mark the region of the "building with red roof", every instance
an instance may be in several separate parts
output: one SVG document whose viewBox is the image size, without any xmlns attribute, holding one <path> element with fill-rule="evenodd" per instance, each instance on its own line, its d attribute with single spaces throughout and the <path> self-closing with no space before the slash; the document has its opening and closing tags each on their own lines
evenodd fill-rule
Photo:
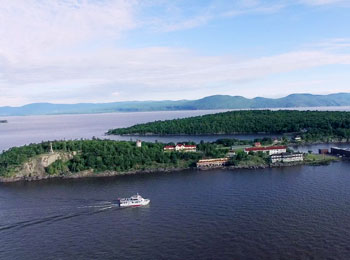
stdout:
<svg viewBox="0 0 350 260">
<path fill-rule="evenodd" d="M 175 146 L 165 146 L 164 149 L 164 151 L 171 151 L 175 150 Z"/>
</svg>

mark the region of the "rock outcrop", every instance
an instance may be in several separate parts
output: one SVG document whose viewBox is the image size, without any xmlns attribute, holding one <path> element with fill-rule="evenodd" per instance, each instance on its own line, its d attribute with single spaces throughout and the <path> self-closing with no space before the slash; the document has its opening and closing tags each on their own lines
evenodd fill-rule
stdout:
<svg viewBox="0 0 350 260">
<path fill-rule="evenodd" d="M 46 168 L 53 163 L 58 160 L 67 161 L 72 159 L 76 152 L 54 152 L 52 153 L 39 155 L 31 159 L 25 163 L 17 170 L 13 176 L 0 179 L 0 181 L 5 181 L 3 182 L 9 181 L 26 180 L 45 179 L 51 177 L 46 173 Z"/>
</svg>

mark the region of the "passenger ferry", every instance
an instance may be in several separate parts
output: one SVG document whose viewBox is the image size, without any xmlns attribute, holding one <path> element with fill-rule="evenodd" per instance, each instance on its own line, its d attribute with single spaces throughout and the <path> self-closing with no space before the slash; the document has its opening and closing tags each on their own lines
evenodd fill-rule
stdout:
<svg viewBox="0 0 350 260">
<path fill-rule="evenodd" d="M 150 200 L 149 199 L 145 199 L 137 193 L 138 194 L 131 196 L 133 197 L 127 198 L 122 198 L 118 199 L 118 203 L 120 207 L 134 207 L 145 206 L 149 204 L 150 202 Z"/>
</svg>

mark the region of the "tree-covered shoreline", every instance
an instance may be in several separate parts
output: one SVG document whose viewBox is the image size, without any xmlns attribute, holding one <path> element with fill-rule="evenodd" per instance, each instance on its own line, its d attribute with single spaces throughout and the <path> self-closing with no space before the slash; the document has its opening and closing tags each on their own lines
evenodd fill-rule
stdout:
<svg viewBox="0 0 350 260">
<path fill-rule="evenodd" d="M 141 148 L 136 147 L 135 142 L 122 141 L 102 140 L 97 139 L 95 140 L 86 140 L 56 141 L 51 143 L 54 151 L 66 153 L 76 152 L 71 160 L 63 161 L 59 159 L 46 168 L 47 175 L 63 175 L 66 173 L 75 173 L 92 169 L 94 172 L 113 171 L 122 172 L 134 170 L 140 170 L 167 167 L 190 166 L 203 156 L 198 153 L 164 153 L 163 148 L 164 144 L 158 143 L 143 143 Z M 20 147 L 14 147 L 0 154 L 0 176 L 5 177 L 13 174 L 27 161 L 40 155 L 49 153 L 50 149 L 50 142 L 44 142 L 39 144 L 32 144 Z"/>
<path fill-rule="evenodd" d="M 257 168 L 276 167 L 271 165 L 269 156 L 263 153 L 245 153 L 242 147 L 251 146 L 254 141 L 258 141 L 265 145 L 272 145 L 272 139 L 266 138 L 258 140 L 251 141 L 231 139 L 220 139 L 214 142 L 200 142 L 197 146 L 197 152 L 164 151 L 164 146 L 173 144 L 153 143 L 143 142 L 141 147 L 137 147 L 135 142 L 127 141 L 99 140 L 101 139 L 85 140 L 57 141 L 26 145 L 21 147 L 14 147 L 0 154 L 0 181 L 36 180 L 41 179 L 62 177 L 67 178 L 78 178 L 80 177 L 121 175 L 133 173 L 161 172 L 195 168 L 198 161 L 202 159 L 221 158 L 228 156 L 230 154 L 227 167 L 232 168 Z M 315 164 L 328 163 L 334 159 L 319 158 L 316 162 L 314 157 L 311 162 Z M 52 160 L 50 164 L 44 165 L 41 163 Z M 232 156 L 232 147 L 236 147 L 235 152 Z M 52 144 L 53 152 L 50 150 Z M 186 144 L 194 144 L 190 142 Z M 55 157 L 54 161 L 51 157 Z M 288 164 L 284 166 L 292 166 Z"/>
<path fill-rule="evenodd" d="M 20 147 L 14 147 L 0 154 L 0 177 L 12 176 L 25 163 L 32 159 L 45 154 L 49 154 L 52 146 L 53 151 L 70 155 L 71 159 L 66 161 L 58 160 L 48 166 L 45 170 L 48 175 L 63 175 L 66 173 L 76 173 L 89 170 L 93 170 L 96 173 L 107 171 L 112 171 L 121 172 L 170 168 L 182 168 L 195 167 L 197 161 L 204 158 L 215 158 L 224 157 L 232 145 L 252 145 L 254 141 L 244 141 L 232 139 L 221 139 L 214 142 L 202 142 L 197 145 L 197 152 L 166 152 L 163 148 L 167 145 L 174 145 L 174 143 L 160 143 L 142 142 L 142 147 L 137 147 L 135 142 L 131 141 L 121 141 L 94 139 L 92 140 L 76 140 L 45 142 L 34 144 L 25 145 Z M 271 143 L 270 139 L 260 139 L 262 143 Z M 195 144 L 192 142 L 182 142 L 185 144 Z"/>
<path fill-rule="evenodd" d="M 252 141 L 232 139 L 219 139 L 214 142 L 200 142 L 197 146 L 197 152 L 193 153 L 177 152 L 176 151 L 168 152 L 164 151 L 164 146 L 169 145 L 176 145 L 173 143 L 162 143 L 142 142 L 142 147 L 137 147 L 136 142 L 130 141 L 120 141 L 95 139 L 91 140 L 75 140 L 44 142 L 36 144 L 31 144 L 18 147 L 14 147 L 4 152 L 0 153 L 0 176 L 6 176 L 10 173 L 15 171 L 29 160 L 44 154 L 49 154 L 52 146 L 54 152 L 67 153 L 73 157 L 65 162 L 58 160 L 45 169 L 48 174 L 58 174 L 68 172 L 74 173 L 92 169 L 96 172 L 111 171 L 118 171 L 122 172 L 126 171 L 172 167 L 187 167 L 194 166 L 199 159 L 224 157 L 230 149 L 230 147 L 243 145 L 250 146 L 254 144 L 254 141 L 258 141 L 267 145 L 272 144 L 272 139 L 268 138 L 264 138 Z M 195 144 L 192 142 L 181 142 L 185 144 Z"/>
<path fill-rule="evenodd" d="M 350 140 L 350 112 L 326 111 L 306 111 L 284 110 L 277 111 L 263 110 L 249 110 L 247 111 L 234 111 L 179 119 L 159 121 L 135 125 L 130 127 L 109 130 L 107 134 L 114 135 L 202 135 L 214 134 L 216 135 L 225 134 L 256 134 L 260 133 L 271 134 L 280 134 L 293 133 L 301 136 L 303 140 L 312 141 L 325 141 L 333 139 L 341 140 L 345 139 Z"/>
</svg>

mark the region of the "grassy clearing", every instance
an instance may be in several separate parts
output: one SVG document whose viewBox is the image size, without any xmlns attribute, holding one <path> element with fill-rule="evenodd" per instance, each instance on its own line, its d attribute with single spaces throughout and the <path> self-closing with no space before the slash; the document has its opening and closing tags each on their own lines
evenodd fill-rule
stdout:
<svg viewBox="0 0 350 260">
<path fill-rule="evenodd" d="M 335 161 L 339 161 L 340 159 L 337 157 L 332 156 L 328 155 L 314 154 L 306 154 L 304 159 L 306 163 L 317 164 L 328 164 Z"/>
</svg>

